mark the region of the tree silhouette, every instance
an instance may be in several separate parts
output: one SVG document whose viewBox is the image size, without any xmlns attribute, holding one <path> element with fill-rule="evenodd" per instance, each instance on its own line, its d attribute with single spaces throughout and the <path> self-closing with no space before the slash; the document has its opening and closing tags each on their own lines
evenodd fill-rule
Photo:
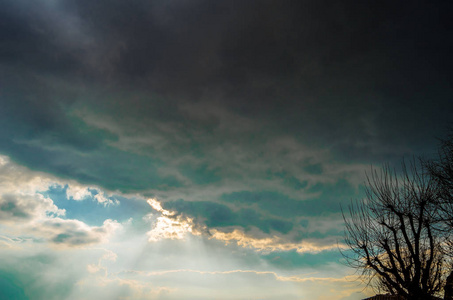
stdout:
<svg viewBox="0 0 453 300">
<path fill-rule="evenodd" d="M 373 169 L 367 178 L 365 199 L 353 201 L 346 212 L 342 214 L 346 225 L 345 240 L 348 249 L 342 252 L 349 266 L 357 269 L 370 286 L 379 292 L 387 292 L 393 295 L 399 295 L 406 299 L 423 300 L 438 294 L 443 289 L 445 280 L 445 264 L 441 237 L 437 234 L 439 225 L 436 216 L 436 204 L 439 196 L 436 181 L 425 172 L 420 172 L 413 162 L 408 169 L 403 161 L 402 166 L 402 175 L 397 176 L 395 171 L 386 166 L 379 170 Z"/>
<path fill-rule="evenodd" d="M 439 196 L 437 206 L 439 211 L 437 211 L 439 220 L 445 225 L 444 230 L 449 232 L 447 243 L 450 243 L 450 253 L 453 257 L 453 245 L 450 238 L 453 231 L 453 131 L 451 132 L 447 139 L 441 140 L 441 145 L 439 149 L 439 154 L 437 159 L 433 160 L 426 160 L 424 164 L 429 174 L 437 183 Z"/>
<path fill-rule="evenodd" d="M 444 226 L 440 229 L 445 239 L 444 243 L 447 247 L 444 247 L 446 254 L 453 257 L 453 185 L 453 130 L 451 129 L 447 139 L 441 140 L 438 158 L 434 160 L 425 160 L 424 165 L 430 175 L 437 184 L 438 186 L 437 211 L 436 210 L 438 221 Z M 450 275 L 448 276 L 445 288 L 444 300 L 453 300 L 453 266 L 452 266 Z"/>
</svg>

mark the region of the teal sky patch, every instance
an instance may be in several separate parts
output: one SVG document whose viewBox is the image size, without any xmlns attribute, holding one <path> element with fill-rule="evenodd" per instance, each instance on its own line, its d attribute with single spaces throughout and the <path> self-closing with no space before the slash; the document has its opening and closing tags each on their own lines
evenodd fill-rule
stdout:
<svg viewBox="0 0 453 300">
<path fill-rule="evenodd" d="M 97 226 L 101 225 L 107 219 L 118 220 L 120 223 L 132 218 L 139 221 L 147 214 L 153 211 L 149 204 L 142 198 L 127 198 L 119 195 L 107 196 L 106 197 L 114 202 L 110 203 L 101 203 L 96 200 L 95 197 L 99 192 L 95 190 L 90 190 L 91 194 L 83 199 L 79 200 L 75 200 L 67 195 L 68 185 L 62 186 L 55 185 L 50 187 L 47 191 L 41 193 L 45 196 L 53 200 L 58 207 L 66 210 L 65 218 L 80 220 L 90 225 Z"/>
</svg>

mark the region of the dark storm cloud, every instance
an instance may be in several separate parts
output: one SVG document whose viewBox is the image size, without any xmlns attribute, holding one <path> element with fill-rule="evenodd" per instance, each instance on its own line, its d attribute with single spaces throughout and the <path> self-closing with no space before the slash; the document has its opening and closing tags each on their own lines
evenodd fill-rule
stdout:
<svg viewBox="0 0 453 300">
<path fill-rule="evenodd" d="M 79 62 L 73 52 L 71 54 L 72 49 L 61 43 L 64 36 L 57 36 L 58 25 L 61 25 L 53 22 L 59 21 L 55 11 L 51 11 L 49 2 L 43 1 L 30 2 L 24 1 L 3 1 L 0 5 L 0 31 L 1 43 L 0 62 L 2 66 L 2 70 L 6 66 L 11 66 L 58 75 L 76 71 L 79 67 Z M 18 69 L 16 69 L 13 75 L 17 75 Z"/>
<path fill-rule="evenodd" d="M 185 185 L 171 175 L 161 175 L 162 157 L 174 161 L 185 155 L 198 158 L 209 157 L 219 144 L 228 156 L 238 153 L 267 153 L 266 143 L 281 135 L 289 135 L 301 143 L 330 150 L 333 156 L 347 163 L 354 161 L 365 162 L 398 159 L 404 154 L 429 151 L 435 136 L 451 119 L 451 28 L 449 24 L 451 4 L 446 1 L 401 3 L 390 1 L 374 1 L 365 3 L 324 1 L 88 1 L 84 0 L 44 1 L 5 1 L 0 4 L 1 64 L 0 85 L 1 109 L 0 151 L 29 166 L 111 188 L 130 190 Z M 130 155 L 110 146 L 120 138 L 108 128 L 97 128 L 75 113 L 79 109 L 85 109 L 101 117 L 108 115 L 129 135 L 156 134 L 144 137 L 149 141 L 163 140 L 161 149 L 147 143 Z M 178 172 L 196 184 L 212 184 L 221 180 L 224 168 L 203 162 L 182 164 Z M 286 170 L 282 180 L 295 189 L 303 189 L 307 183 Z M 301 165 L 310 174 L 318 175 L 325 170 L 316 162 L 310 166 Z M 234 122 L 241 117 L 248 126 Z"/>
<path fill-rule="evenodd" d="M 451 86 L 449 80 L 452 65 L 448 58 L 451 50 L 449 20 L 450 4 L 443 2 L 416 2 L 409 4 L 382 1 L 359 4 L 352 2 L 337 3 L 326 1 L 252 1 L 242 2 L 212 1 L 170 2 L 158 1 L 108 2 L 76 1 L 74 7 L 93 36 L 101 39 L 102 49 L 118 49 L 118 55 L 109 61 L 109 75 L 121 82 L 134 82 L 165 95 L 176 95 L 188 101 L 201 100 L 207 94 L 217 98 L 221 96 L 230 108 L 240 114 L 268 119 L 278 133 L 282 130 L 290 130 L 292 134 L 308 141 L 323 144 L 330 140 L 331 146 L 349 159 L 357 157 L 385 156 L 392 155 L 390 147 L 422 146 L 419 140 L 428 138 L 433 129 L 438 131 L 451 114 Z M 404 131 L 411 131 L 412 135 L 400 137 Z M 434 117 L 439 121 L 435 124 L 429 124 Z"/>
<path fill-rule="evenodd" d="M 139 82 L 144 86 L 165 95 L 175 95 L 189 101 L 222 97 L 227 106 L 235 112 L 253 118 L 264 118 L 270 121 L 269 127 L 275 128 L 275 135 L 287 130 L 302 140 L 324 144 L 331 141 L 331 147 L 351 157 L 385 156 L 386 148 L 405 143 L 420 146 L 417 140 L 431 133 L 429 121 L 435 117 L 440 123 L 447 121 L 451 111 L 451 86 L 448 80 L 451 74 L 451 60 L 447 60 L 452 49 L 448 37 L 452 30 L 448 26 L 450 4 L 417 2 L 410 5 L 384 1 L 359 4 L 352 2 L 335 3 L 328 1 L 255 1 L 239 2 L 217 1 L 192 1 L 187 3 L 159 1 L 108 2 L 76 1 L 74 5 L 79 16 L 97 39 L 102 37 L 100 50 L 118 48 L 118 55 L 110 60 L 109 74 L 121 82 Z M 401 132 L 411 130 L 414 134 L 401 140 Z M 385 149 L 374 149 L 379 144 Z"/>
</svg>

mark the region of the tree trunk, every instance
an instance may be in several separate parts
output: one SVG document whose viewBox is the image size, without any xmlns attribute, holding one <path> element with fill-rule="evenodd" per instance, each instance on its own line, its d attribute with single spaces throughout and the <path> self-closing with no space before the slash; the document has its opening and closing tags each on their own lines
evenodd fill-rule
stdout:
<svg viewBox="0 0 453 300">
<path fill-rule="evenodd" d="M 444 300 L 453 300 L 453 269 L 450 274 L 447 278 L 446 283 L 444 289 Z"/>
</svg>

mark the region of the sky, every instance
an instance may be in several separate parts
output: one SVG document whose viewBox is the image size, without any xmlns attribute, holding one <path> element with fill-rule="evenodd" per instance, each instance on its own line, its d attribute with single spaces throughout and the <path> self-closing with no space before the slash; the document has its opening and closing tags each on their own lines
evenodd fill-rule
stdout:
<svg viewBox="0 0 453 300">
<path fill-rule="evenodd" d="M 342 259 L 344 228 L 341 207 L 364 196 L 365 172 L 386 163 L 397 167 L 401 160 L 419 156 L 432 157 L 453 119 L 452 1 L 209 0 L 0 0 L 0 299 L 101 299 L 306 299 L 359 300 L 372 294 Z"/>
</svg>

